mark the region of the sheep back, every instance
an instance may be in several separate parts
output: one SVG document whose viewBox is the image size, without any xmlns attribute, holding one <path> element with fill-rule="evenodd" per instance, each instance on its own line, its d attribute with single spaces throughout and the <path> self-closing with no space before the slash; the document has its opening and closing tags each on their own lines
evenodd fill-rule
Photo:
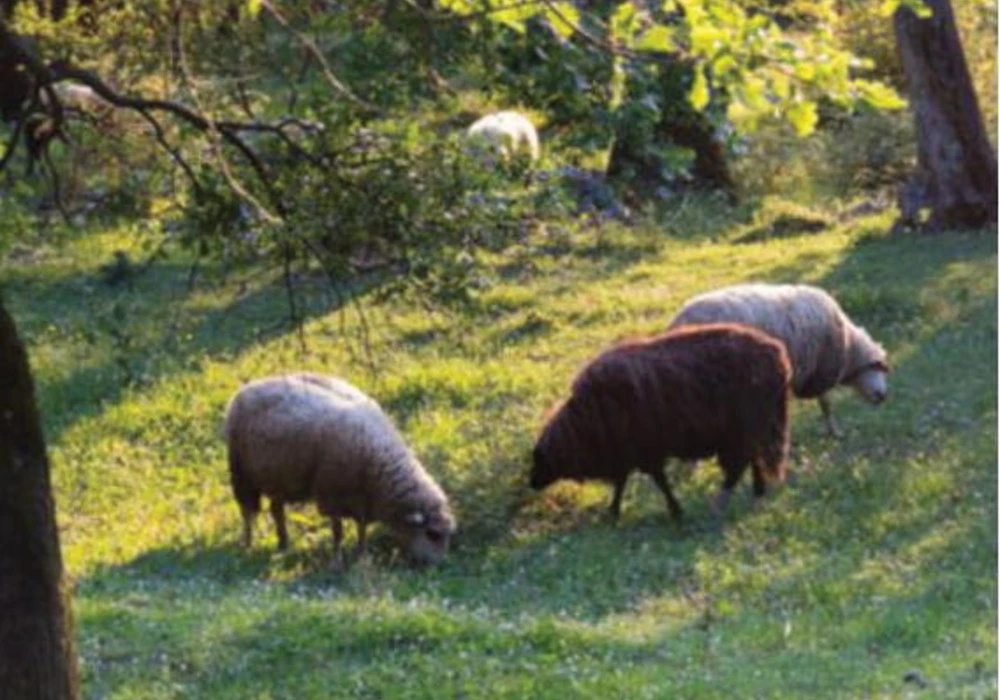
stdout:
<svg viewBox="0 0 1000 700">
<path fill-rule="evenodd" d="M 496 147 L 502 156 L 511 157 L 517 154 L 523 146 L 527 151 L 532 162 L 537 161 L 540 155 L 540 147 L 537 132 L 533 124 L 525 115 L 513 110 L 507 110 L 483 116 L 472 124 L 466 132 L 470 139 L 483 141 Z"/>
<path fill-rule="evenodd" d="M 532 484 L 539 488 L 559 478 L 618 480 L 634 469 L 648 472 L 659 468 L 667 457 L 698 459 L 716 455 L 741 469 L 750 461 L 758 461 L 768 479 L 783 479 L 788 445 L 787 403 L 791 371 L 785 349 L 781 343 L 754 329 L 730 324 L 710 324 L 674 330 L 648 339 L 627 342 L 610 349 L 588 364 L 574 380 L 570 397 L 551 415 L 536 444 Z"/>
<path fill-rule="evenodd" d="M 806 285 L 745 284 L 728 287 L 697 296 L 688 301 L 670 324 L 670 329 L 692 324 L 719 322 L 740 323 L 755 327 L 780 340 L 786 345 L 793 369 L 792 389 L 797 397 L 806 398 L 819 396 L 840 383 L 851 370 L 849 354 L 854 327 L 835 300 L 822 289 Z"/>
<path fill-rule="evenodd" d="M 266 496 L 288 502 L 315 500 L 321 512 L 329 516 L 382 521 L 399 526 L 408 514 L 417 511 L 428 514 L 447 509 L 447 497 L 407 448 L 401 436 L 376 402 L 348 383 L 332 377 L 303 373 L 261 379 L 246 385 L 236 395 L 228 408 L 225 431 L 229 448 L 244 476 Z"/>
</svg>

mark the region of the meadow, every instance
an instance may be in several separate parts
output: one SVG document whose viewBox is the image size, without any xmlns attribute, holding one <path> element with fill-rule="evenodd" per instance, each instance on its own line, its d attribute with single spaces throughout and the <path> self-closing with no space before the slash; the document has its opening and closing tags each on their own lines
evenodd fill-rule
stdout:
<svg viewBox="0 0 1000 700">
<path fill-rule="evenodd" d="M 492 279 L 461 309 L 418 306 L 400 298 L 380 299 L 378 279 L 358 286 L 347 301 L 330 294 L 319 275 L 298 277 L 306 318 L 301 332 L 289 327 L 284 287 L 272 272 L 204 263 L 189 289 L 191 262 L 178 253 L 155 263 L 125 286 L 107 287 L 99 271 L 119 249 L 141 259 L 149 235 L 136 222 L 101 221 L 12 248 L 5 263 L 4 295 L 29 349 L 50 451 L 64 558 L 72 583 L 77 642 L 86 698 L 332 698 L 995 697 L 997 693 L 997 231 L 888 234 L 891 212 L 841 221 L 834 210 L 815 209 L 822 231 L 783 226 L 784 204 L 771 200 L 736 209 L 712 197 L 689 197 L 635 226 L 549 221 L 503 252 L 482 254 Z M 639 474 L 631 479 L 619 524 L 607 520 L 608 487 L 563 483 L 537 495 L 526 488 L 530 450 L 545 411 L 561 397 L 581 363 L 618 339 L 662 330 L 686 297 L 741 280 L 818 283 L 834 293 L 851 316 L 886 345 L 893 363 L 889 401 L 875 409 L 841 389 L 833 396 L 844 439 L 827 438 L 814 401 L 793 407 L 791 479 L 756 505 L 743 485 L 719 528 L 707 507 L 722 472 L 710 461 L 689 475 L 679 463 L 667 469 L 687 515 L 680 527 L 669 521 L 657 490 Z M 344 574 L 329 570 L 329 529 L 309 506 L 291 513 L 292 550 L 279 554 L 270 520 L 261 516 L 253 550 L 239 547 L 239 513 L 230 493 L 220 426 L 226 400 L 247 379 L 295 368 L 343 375 L 378 399 L 452 498 L 460 529 L 445 565 L 417 571 L 398 560 L 388 536 L 376 536 L 372 554 Z"/>
</svg>

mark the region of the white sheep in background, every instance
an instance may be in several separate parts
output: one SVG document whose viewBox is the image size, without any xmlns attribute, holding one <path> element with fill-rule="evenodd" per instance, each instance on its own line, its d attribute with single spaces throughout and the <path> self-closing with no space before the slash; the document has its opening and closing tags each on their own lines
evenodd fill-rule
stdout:
<svg viewBox="0 0 1000 700">
<path fill-rule="evenodd" d="M 794 371 L 793 392 L 798 398 L 818 398 L 829 435 L 839 436 L 840 432 L 833 419 L 826 392 L 838 385 L 852 385 L 866 401 L 876 405 L 884 401 L 888 393 L 887 376 L 889 369 L 886 352 L 865 330 L 852 322 L 833 298 L 822 289 L 807 285 L 743 284 L 719 289 L 690 299 L 670 324 L 670 328 L 686 325 L 719 322 L 741 323 L 755 327 L 785 342 Z"/>
<path fill-rule="evenodd" d="M 532 164 L 538 161 L 540 154 L 539 138 L 532 122 L 524 115 L 515 111 L 502 111 L 481 117 L 468 128 L 467 135 L 470 141 L 478 147 L 484 147 L 499 156 L 502 161 L 507 162 L 525 151 Z M 488 153 L 486 157 L 488 158 L 493 154 Z M 491 161 L 487 165 L 495 165 Z"/>
<path fill-rule="evenodd" d="M 99 95 L 90 87 L 86 85 L 73 83 L 57 83 L 53 89 L 64 108 L 70 109 L 97 118 L 102 118 L 110 114 L 114 108 L 112 104 Z"/>
<path fill-rule="evenodd" d="M 244 520 L 243 539 L 245 546 L 251 545 L 253 521 L 260 508 L 261 495 L 267 495 L 282 550 L 289 545 L 283 506 L 289 502 L 315 501 L 320 512 L 331 519 L 334 545 L 334 565 L 342 565 L 343 517 L 355 520 L 358 531 L 358 552 L 365 553 L 367 524 L 373 521 L 383 522 L 392 529 L 409 557 L 417 563 L 437 563 L 445 556 L 455 524 L 446 495 L 419 463 L 378 403 L 341 379 L 308 373 L 298 373 L 260 379 L 241 387 L 228 406 L 224 431 L 228 446 L 231 483 Z"/>
</svg>

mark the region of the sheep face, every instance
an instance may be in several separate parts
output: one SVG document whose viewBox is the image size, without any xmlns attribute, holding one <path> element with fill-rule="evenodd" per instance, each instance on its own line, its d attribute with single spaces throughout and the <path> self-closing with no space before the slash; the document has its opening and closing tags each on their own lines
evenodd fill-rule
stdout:
<svg viewBox="0 0 1000 700">
<path fill-rule="evenodd" d="M 533 467 L 531 471 L 529 483 L 532 489 L 541 490 L 558 480 L 559 476 L 550 463 L 543 450 L 536 446 L 533 451 Z"/>
<path fill-rule="evenodd" d="M 851 384 L 860 396 L 873 405 L 878 405 L 886 399 L 888 393 L 887 372 L 883 367 L 877 366 L 866 369 L 860 373 L 852 380 Z"/>
<path fill-rule="evenodd" d="M 406 515 L 402 526 L 396 528 L 395 532 L 401 547 L 410 561 L 419 566 L 439 564 L 447 554 L 451 538 L 455 530 L 455 520 L 446 507 L 442 507 L 430 513 L 414 511 Z"/>
</svg>

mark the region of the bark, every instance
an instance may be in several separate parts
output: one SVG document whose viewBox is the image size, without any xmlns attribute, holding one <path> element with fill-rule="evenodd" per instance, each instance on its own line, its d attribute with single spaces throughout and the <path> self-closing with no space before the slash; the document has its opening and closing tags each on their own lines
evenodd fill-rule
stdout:
<svg viewBox="0 0 1000 700">
<path fill-rule="evenodd" d="M 0 696 L 13 700 L 62 700 L 78 697 L 77 671 L 71 633 L 70 610 L 64 594 L 63 573 L 46 452 L 27 357 L 11 318 L 0 303 Z"/>
<path fill-rule="evenodd" d="M 910 8 L 902 7 L 894 15 L 894 27 L 898 49 L 906 78 L 918 138 L 918 171 L 902 190 L 900 200 L 900 225 L 914 225 L 920 210 L 929 206 L 931 213 L 926 226 L 932 230 L 959 227 L 980 227 L 997 220 L 997 162 L 986 133 L 949 0 L 926 0 L 934 15 L 921 20 Z"/>
</svg>

